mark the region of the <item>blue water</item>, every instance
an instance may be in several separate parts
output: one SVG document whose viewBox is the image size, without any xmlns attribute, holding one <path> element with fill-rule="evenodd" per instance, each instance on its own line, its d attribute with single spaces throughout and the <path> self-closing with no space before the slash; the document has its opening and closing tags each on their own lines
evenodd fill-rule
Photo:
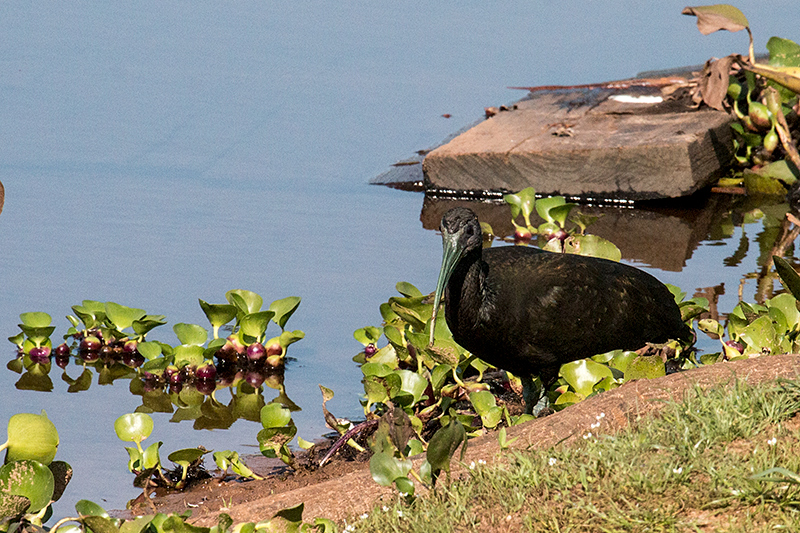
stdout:
<svg viewBox="0 0 800 533">
<path fill-rule="evenodd" d="M 350 359 L 360 349 L 351 334 L 358 327 L 380 324 L 378 305 L 394 293 L 394 283 L 404 280 L 431 291 L 440 262 L 440 238 L 419 224 L 423 196 L 366 184 L 393 163 L 437 142 L 480 117 L 485 106 L 505 104 L 524 96 L 506 86 L 589 83 L 630 77 L 641 71 L 701 64 L 709 57 L 747 51 L 746 33 L 700 36 L 693 19 L 679 14 L 685 2 L 595 1 L 473 3 L 459 2 L 195 2 L 5 2 L 0 23 L 0 176 L 7 195 L 0 219 L 0 334 L 14 335 L 20 312 L 39 310 L 52 314 L 60 336 L 69 324 L 63 317 L 83 299 L 110 300 L 168 316 L 159 338 L 175 343 L 170 327 L 177 322 L 206 323 L 196 299 L 222 303 L 227 289 L 244 288 L 261 293 L 267 301 L 295 294 L 304 298 L 289 327 L 306 331 L 307 337 L 289 350 L 296 361 L 287 368 L 287 394 L 304 409 L 294 415 L 301 437 L 311 440 L 325 432 L 317 383 L 337 392 L 329 406 L 337 416 L 359 416 L 360 372 Z M 0 371 L 0 426 L 14 413 L 46 410 L 62 436 L 58 457 L 72 464 L 76 474 L 54 515 L 69 515 L 76 499 L 86 498 L 116 509 L 138 493 L 126 468 L 127 455 L 113 431 L 113 420 L 141 403 L 123 386 L 94 386 L 87 392 L 70 395 L 54 370 L 55 393 L 21 392 L 13 388 L 16 374 Z M 255 453 L 257 425 L 239 421 L 228 431 L 200 432 L 157 415 L 154 435 L 145 443 L 164 440 L 163 454 L 188 445 Z M 724 269 L 720 261 L 738 244 L 738 235 L 721 246 L 700 246 L 682 272 L 656 275 L 689 291 L 728 279 L 727 308 L 734 306 L 737 279 L 753 265 Z M 737 2 L 750 19 L 759 52 L 773 34 L 797 39 L 798 18 L 793 2 Z"/>
</svg>

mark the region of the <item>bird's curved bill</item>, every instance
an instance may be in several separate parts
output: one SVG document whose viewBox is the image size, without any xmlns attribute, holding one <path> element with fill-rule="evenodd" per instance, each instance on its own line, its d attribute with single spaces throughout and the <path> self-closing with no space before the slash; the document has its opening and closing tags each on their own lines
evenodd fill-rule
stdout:
<svg viewBox="0 0 800 533">
<path fill-rule="evenodd" d="M 444 290 L 454 270 L 456 265 L 463 255 L 464 251 L 463 247 L 458 244 L 458 234 L 442 233 L 443 245 L 443 254 L 442 263 L 438 279 L 434 298 L 430 329 L 430 334 L 429 345 L 434 344 L 434 336 L 436 319 Z"/>
</svg>

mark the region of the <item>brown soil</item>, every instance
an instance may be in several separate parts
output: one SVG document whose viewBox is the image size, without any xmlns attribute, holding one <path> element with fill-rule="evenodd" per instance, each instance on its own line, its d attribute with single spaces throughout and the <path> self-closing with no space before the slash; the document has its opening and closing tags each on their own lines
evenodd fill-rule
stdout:
<svg viewBox="0 0 800 533">
<path fill-rule="evenodd" d="M 255 522 L 273 517 L 277 511 L 304 503 L 304 520 L 325 517 L 339 522 L 369 511 L 381 498 L 392 499 L 396 497 L 392 489 L 379 486 L 371 479 L 366 454 L 356 455 L 345 445 L 334 460 L 320 469 L 315 466 L 327 446 L 319 446 L 320 450 L 312 449 L 308 456 L 300 459 L 300 468 L 293 473 L 274 464 L 252 457 L 244 458 L 248 465 L 258 473 L 273 472 L 268 479 L 247 482 L 207 480 L 184 492 L 157 496 L 152 503 L 157 511 L 166 513 L 192 510 L 192 523 L 205 526 L 214 525 L 220 511 L 229 514 L 235 522 Z M 555 414 L 508 429 L 508 440 L 518 437 L 510 447 L 519 450 L 550 447 L 560 442 L 571 442 L 590 431 L 596 434 L 598 430 L 592 426 L 603 412 L 601 433 L 615 432 L 646 415 L 656 413 L 667 399 L 680 399 L 691 387 L 707 388 L 724 385 L 736 377 L 755 384 L 782 378 L 797 378 L 800 374 L 800 355 L 781 355 L 713 365 L 652 380 L 636 381 L 569 407 Z M 469 442 L 465 464 L 481 459 L 491 463 L 501 457 L 496 433 L 491 433 Z M 152 513 L 154 508 L 145 501 L 131 509 L 134 514 Z"/>
</svg>

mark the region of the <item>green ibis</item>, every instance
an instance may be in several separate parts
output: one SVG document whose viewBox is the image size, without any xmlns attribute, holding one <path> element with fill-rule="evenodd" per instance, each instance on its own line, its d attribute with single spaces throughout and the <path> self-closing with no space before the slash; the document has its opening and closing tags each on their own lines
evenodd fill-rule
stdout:
<svg viewBox="0 0 800 533">
<path fill-rule="evenodd" d="M 548 387 L 556 380 L 561 364 L 617 349 L 634 350 L 675 339 L 689 343 L 695 338 L 692 329 L 682 321 L 680 311 L 671 292 L 655 277 L 631 266 L 600 258 L 548 252 L 526 246 L 508 246 L 483 249 L 481 228 L 474 212 L 465 208 L 453 208 L 443 216 L 440 227 L 443 241 L 443 260 L 436 288 L 430 340 L 433 345 L 435 322 L 441 300 L 444 295 L 445 317 L 454 339 L 461 346 L 490 364 L 513 373 L 522 379 L 526 412 L 532 412 Z M 534 385 L 534 376 L 539 376 L 544 387 L 539 388 Z"/>
</svg>

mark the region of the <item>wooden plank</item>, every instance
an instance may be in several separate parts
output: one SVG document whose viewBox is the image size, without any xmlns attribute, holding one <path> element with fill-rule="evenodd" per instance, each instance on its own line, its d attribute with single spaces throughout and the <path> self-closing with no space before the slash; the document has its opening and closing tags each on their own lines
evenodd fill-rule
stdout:
<svg viewBox="0 0 800 533">
<path fill-rule="evenodd" d="M 427 154 L 423 162 L 426 191 L 444 191 L 516 191 L 529 186 L 546 195 L 559 194 L 571 197 L 638 200 L 686 196 L 711 184 L 730 161 L 732 146 L 729 114 L 712 110 L 692 110 L 682 103 L 668 102 L 657 104 L 623 103 L 608 98 L 621 93 L 629 94 L 632 90 L 581 90 L 541 92 L 484 121 Z M 659 94 L 654 88 L 635 91 L 639 95 Z"/>
</svg>

